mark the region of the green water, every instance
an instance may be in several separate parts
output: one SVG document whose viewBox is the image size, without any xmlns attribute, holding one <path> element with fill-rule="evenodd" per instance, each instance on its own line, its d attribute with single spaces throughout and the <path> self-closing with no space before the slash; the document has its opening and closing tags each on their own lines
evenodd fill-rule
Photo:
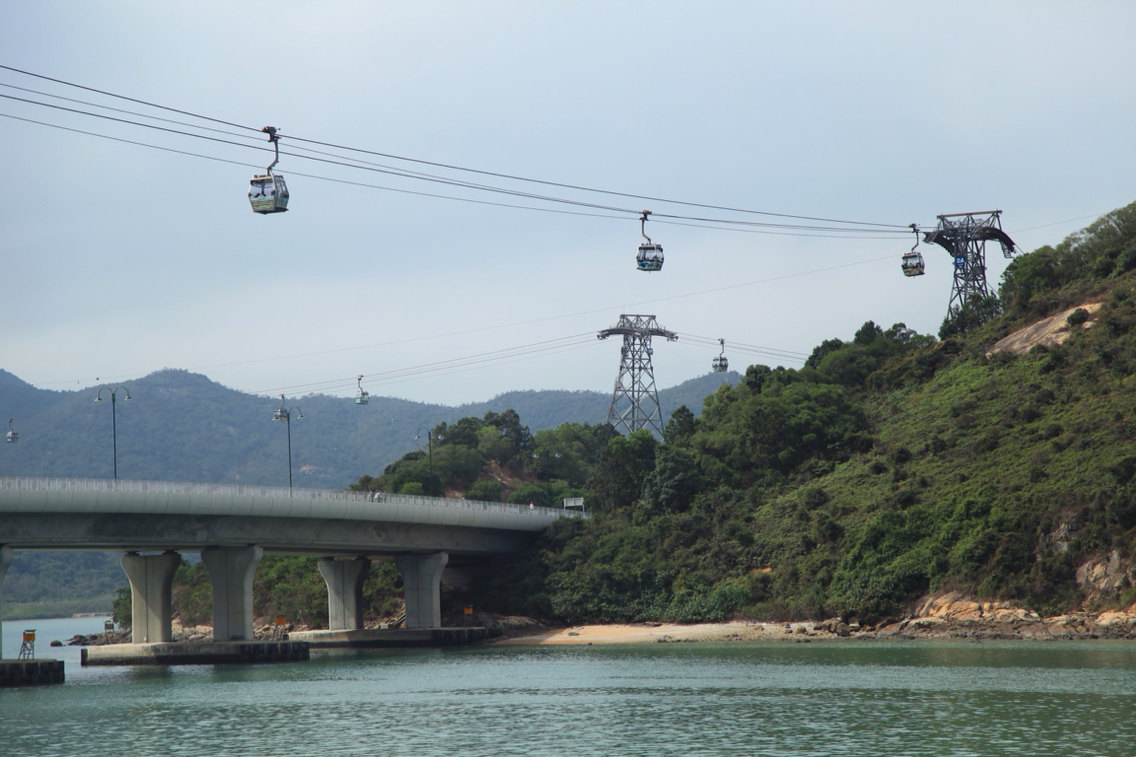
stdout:
<svg viewBox="0 0 1136 757">
<path fill-rule="evenodd" d="M 58 687 L 0 691 L 0 755 L 305 755 L 1136 755 L 1136 644 L 1129 642 L 994 643 L 845 641 L 840 643 L 692 644 L 319 653 L 308 663 L 238 667 L 134 668 L 82 668 L 68 661 L 68 683 Z"/>
</svg>

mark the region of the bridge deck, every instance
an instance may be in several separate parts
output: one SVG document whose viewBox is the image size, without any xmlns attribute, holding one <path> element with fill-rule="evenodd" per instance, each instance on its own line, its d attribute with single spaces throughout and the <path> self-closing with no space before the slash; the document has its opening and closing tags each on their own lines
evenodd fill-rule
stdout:
<svg viewBox="0 0 1136 757">
<path fill-rule="evenodd" d="M 458 553 L 511 551 L 558 519 L 582 516 L 573 511 L 467 500 L 386 494 L 377 497 L 365 492 L 221 484 L 0 477 L 0 543 L 18 548 L 59 549 L 193 550 L 216 545 L 259 544 L 269 551 L 306 552 L 330 554 L 442 549 Z"/>
</svg>

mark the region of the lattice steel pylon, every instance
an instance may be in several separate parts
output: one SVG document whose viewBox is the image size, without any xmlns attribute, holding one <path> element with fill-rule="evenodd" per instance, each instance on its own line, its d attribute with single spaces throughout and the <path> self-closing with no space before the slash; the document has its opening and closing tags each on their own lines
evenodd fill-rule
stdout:
<svg viewBox="0 0 1136 757">
<path fill-rule="evenodd" d="M 948 314 L 957 313 L 971 296 L 990 297 L 986 278 L 985 243 L 988 239 L 999 241 L 1005 258 L 1012 258 L 1016 250 L 1014 242 L 1000 227 L 1000 210 L 938 215 L 939 222 L 935 230 L 924 233 L 924 242 L 938 244 L 949 252 L 954 260 L 954 273 L 952 293 L 948 306 Z"/>
<path fill-rule="evenodd" d="M 651 340 L 653 336 L 663 337 L 668 341 L 677 341 L 678 335 L 661 327 L 654 315 L 622 314 L 617 325 L 598 332 L 598 339 L 604 339 L 613 335 L 623 335 L 620 371 L 615 383 L 607 421 L 618 430 L 622 427 L 627 433 L 646 427 L 661 437 L 663 432 L 662 415 L 655 386 L 651 358 L 653 351 Z"/>
</svg>

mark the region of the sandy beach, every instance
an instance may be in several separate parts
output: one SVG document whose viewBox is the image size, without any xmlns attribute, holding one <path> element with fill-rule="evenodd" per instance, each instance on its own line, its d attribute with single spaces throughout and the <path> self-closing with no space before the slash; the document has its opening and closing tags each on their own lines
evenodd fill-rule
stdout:
<svg viewBox="0 0 1136 757">
<path fill-rule="evenodd" d="M 911 640 L 919 639 L 970 640 L 1033 640 L 1136 639 L 1136 605 L 1122 610 L 1077 613 L 1046 617 L 1005 602 L 981 602 L 952 592 L 925 598 L 911 607 L 908 616 L 863 626 L 854 620 L 846 624 L 838 618 L 816 621 L 766 622 L 747 620 L 694 624 L 652 623 L 620 624 L 588 624 L 565 627 L 542 626 L 532 619 L 499 617 L 496 624 L 504 632 L 492 643 L 510 645 L 568 645 L 707 642 L 796 642 L 852 639 Z"/>
<path fill-rule="evenodd" d="M 697 624 L 592 624 L 558 628 L 514 629 L 498 639 L 493 643 L 516 646 L 614 644 L 727 641 L 765 641 L 807 638 L 809 634 L 817 634 L 812 630 L 816 623 L 769 624 L 746 621 Z"/>
</svg>

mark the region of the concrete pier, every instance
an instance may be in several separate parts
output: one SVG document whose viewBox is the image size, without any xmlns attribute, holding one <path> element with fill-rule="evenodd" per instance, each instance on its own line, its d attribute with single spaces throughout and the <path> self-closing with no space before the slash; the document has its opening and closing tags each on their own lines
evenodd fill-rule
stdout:
<svg viewBox="0 0 1136 757">
<path fill-rule="evenodd" d="M 489 637 L 488 629 L 484 627 L 446 627 L 442 628 L 327 630 L 319 630 L 288 633 L 288 639 L 307 642 L 314 648 L 368 648 L 460 646 L 481 641 Z"/>
<path fill-rule="evenodd" d="M 49 684 L 63 683 L 65 678 L 64 667 L 64 661 L 51 659 L 33 660 L 0 660 L 0 687 L 40 685 Z"/>
<path fill-rule="evenodd" d="M 441 627 L 441 610 L 440 587 L 442 574 L 448 561 L 448 552 L 436 552 L 427 554 L 410 553 L 397 555 L 394 559 L 403 579 L 406 614 L 405 628 L 410 629 L 429 629 Z"/>
<path fill-rule="evenodd" d="M 327 587 L 328 599 L 329 626 L 331 630 L 351 630 L 363 628 L 363 584 L 372 563 L 365 557 L 343 560 L 326 557 L 319 560 L 318 567 Z"/>
<path fill-rule="evenodd" d="M 302 641 L 246 641 L 206 642 L 178 642 L 147 644 L 123 644 L 89 647 L 81 649 L 81 662 L 83 666 L 193 665 L 214 664 L 239 664 L 305 661 L 310 658 L 310 644 Z"/>
<path fill-rule="evenodd" d="M 255 544 L 241 547 L 207 547 L 201 550 L 201 557 L 210 575 L 212 586 L 214 642 L 251 640 L 254 636 L 252 587 L 256 566 L 263 555 L 263 549 Z"/>
<path fill-rule="evenodd" d="M 4 577 L 8 568 L 13 558 L 13 551 L 11 547 L 7 545 L 0 545 L 0 600 L 2 600 L 2 589 Z M 0 660 L 4 659 L 2 641 L 3 636 L 2 631 L 2 614 L 0 614 Z M 2 602 L 0 602 L 0 613 L 2 613 Z"/>
<path fill-rule="evenodd" d="M 127 552 L 121 559 L 122 566 L 127 575 L 131 589 L 132 642 L 137 643 L 158 643 L 172 641 L 172 580 L 181 558 L 176 552 L 168 551 L 162 554 L 142 555 Z"/>
</svg>

